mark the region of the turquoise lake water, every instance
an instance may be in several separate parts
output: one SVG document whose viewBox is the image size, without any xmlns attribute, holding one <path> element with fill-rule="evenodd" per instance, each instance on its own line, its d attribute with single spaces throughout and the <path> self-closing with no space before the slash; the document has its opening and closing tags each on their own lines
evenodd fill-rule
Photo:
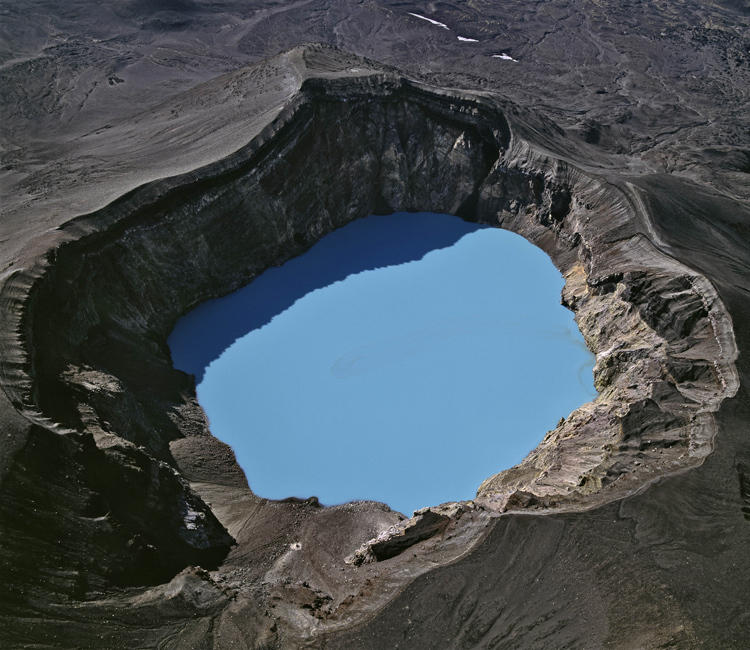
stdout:
<svg viewBox="0 0 750 650">
<path fill-rule="evenodd" d="M 181 319 L 169 339 L 174 365 L 196 376 L 198 398 L 208 416 L 213 434 L 232 446 L 255 494 L 271 499 L 317 496 L 326 506 L 362 498 L 381 501 L 406 514 L 419 507 L 472 498 L 481 480 L 520 461 L 560 419 L 596 395 L 592 382 L 593 355 L 587 350 L 571 313 L 559 304 L 563 279 L 545 254 L 516 234 L 467 222 L 452 216 L 424 213 L 401 213 L 360 219 L 324 237 L 305 254 L 269 270 L 246 287 L 226 297 L 204 303 Z"/>
</svg>

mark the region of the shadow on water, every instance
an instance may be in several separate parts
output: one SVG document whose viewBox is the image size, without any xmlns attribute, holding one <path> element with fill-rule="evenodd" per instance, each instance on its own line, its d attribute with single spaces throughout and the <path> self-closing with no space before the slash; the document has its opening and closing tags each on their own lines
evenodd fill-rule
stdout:
<svg viewBox="0 0 750 650">
<path fill-rule="evenodd" d="M 305 253 L 279 266 L 267 270 L 247 286 L 224 297 L 203 303 L 179 320 L 168 340 L 175 367 L 195 376 L 196 384 L 201 384 L 207 366 L 237 340 L 248 333 L 265 325 L 307 294 L 360 272 L 419 260 L 430 251 L 450 247 L 465 235 L 487 226 L 463 221 L 449 215 L 429 213 L 410 214 L 407 220 L 398 213 L 356 221 L 324 237 Z"/>
</svg>

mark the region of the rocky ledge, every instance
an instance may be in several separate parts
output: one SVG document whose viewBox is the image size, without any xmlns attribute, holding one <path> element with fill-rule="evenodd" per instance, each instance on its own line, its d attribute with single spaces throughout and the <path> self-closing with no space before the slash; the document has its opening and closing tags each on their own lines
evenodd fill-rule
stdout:
<svg viewBox="0 0 750 650">
<path fill-rule="evenodd" d="M 173 648 L 207 636 L 294 647 L 363 623 L 422 574 L 466 556 L 492 530 L 491 521 L 517 513 L 580 512 L 633 495 L 656 481 L 700 465 L 713 448 L 720 403 L 738 391 L 737 351 L 731 318 L 710 280 L 663 251 L 640 187 L 629 179 L 550 152 L 549 140 L 561 137 L 554 126 L 487 92 L 456 91 L 407 78 L 394 70 L 326 48 L 310 46 L 283 56 L 299 83 L 236 150 L 198 168 L 143 184 L 91 213 L 65 218 L 7 269 L 2 286 L 3 357 L 0 373 L 14 443 L 2 466 L 2 563 L 13 584 L 8 609 L 20 636 L 36 625 L 65 642 L 70 616 L 78 620 L 75 639 L 101 633 L 113 645 L 138 639 L 138 615 L 152 615 Z M 562 297 L 596 356 L 595 381 L 599 396 L 562 420 L 521 464 L 486 479 L 472 502 L 436 505 L 407 518 L 380 504 L 364 502 L 322 509 L 315 499 L 273 502 L 254 496 L 228 448 L 211 436 L 191 378 L 173 368 L 165 341 L 176 319 L 200 302 L 231 291 L 304 250 L 329 231 L 366 214 L 411 210 L 442 212 L 513 230 L 545 250 L 567 279 Z M 248 98 L 264 65 L 223 79 L 224 87 Z M 118 625 L 102 633 L 97 619 L 114 615 Z M 30 602 L 37 603 L 37 621 L 24 615 Z"/>
</svg>

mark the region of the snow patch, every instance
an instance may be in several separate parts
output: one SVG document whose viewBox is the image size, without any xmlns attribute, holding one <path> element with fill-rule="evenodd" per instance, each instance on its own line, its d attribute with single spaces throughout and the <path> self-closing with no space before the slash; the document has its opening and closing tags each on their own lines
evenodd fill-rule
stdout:
<svg viewBox="0 0 750 650">
<path fill-rule="evenodd" d="M 406 12 L 412 16 L 424 20 L 430 23 L 448 30 L 450 29 L 446 24 L 412 12 Z"/>
<path fill-rule="evenodd" d="M 503 53 L 494 55 L 492 55 L 492 58 L 498 58 L 503 60 L 507 60 L 517 62 L 519 61 L 515 59 L 506 53 L 504 51 Z"/>
<path fill-rule="evenodd" d="M 462 42 L 478 42 L 478 39 L 471 38 L 459 36 L 457 36 L 457 39 Z"/>
<path fill-rule="evenodd" d="M 622 345 L 619 343 L 615 343 L 605 350 L 598 352 L 596 355 L 597 360 L 605 358 L 614 352 L 618 348 Z"/>
</svg>

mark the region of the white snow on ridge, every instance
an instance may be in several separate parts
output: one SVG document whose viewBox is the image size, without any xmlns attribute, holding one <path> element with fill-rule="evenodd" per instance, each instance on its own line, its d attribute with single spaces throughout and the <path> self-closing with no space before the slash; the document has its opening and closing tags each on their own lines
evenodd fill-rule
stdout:
<svg viewBox="0 0 750 650">
<path fill-rule="evenodd" d="M 440 22 L 418 14 L 410 12 L 406 12 L 412 16 L 424 20 L 430 23 L 448 30 L 451 29 L 445 24 Z"/>
<path fill-rule="evenodd" d="M 413 17 L 423 20 L 447 30 L 451 31 L 451 28 L 446 24 L 416 13 L 411 12 L 407 12 L 407 14 Z M 479 42 L 478 39 L 467 37 L 462 36 L 458 35 L 457 37 L 458 41 L 463 42 L 470 42 L 475 43 Z"/>
<path fill-rule="evenodd" d="M 506 53 L 502 52 L 504 53 L 497 55 L 492 55 L 492 58 L 498 58 L 511 61 L 517 62 L 519 61 L 515 59 Z"/>
</svg>

